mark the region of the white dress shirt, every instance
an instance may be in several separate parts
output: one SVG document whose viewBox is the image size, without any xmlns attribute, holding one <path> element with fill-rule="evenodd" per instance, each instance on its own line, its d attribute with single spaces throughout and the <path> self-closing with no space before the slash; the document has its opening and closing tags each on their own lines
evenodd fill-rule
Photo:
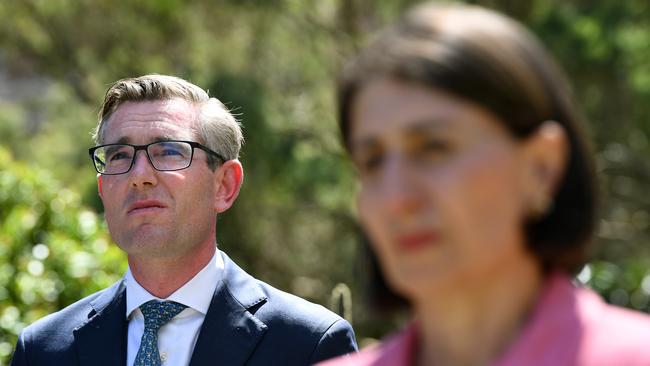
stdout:
<svg viewBox="0 0 650 366">
<path fill-rule="evenodd" d="M 188 282 L 165 299 L 159 299 L 148 292 L 135 280 L 129 268 L 125 275 L 127 299 L 126 316 L 129 321 L 128 328 L 127 365 L 133 365 L 141 342 L 141 338 L 144 332 L 144 318 L 139 306 L 151 300 L 164 300 L 175 301 L 188 307 L 160 328 L 158 335 L 158 347 L 163 365 L 189 365 L 199 331 L 209 307 L 218 282 L 222 278 L 224 265 L 218 250 L 210 262 Z"/>
</svg>

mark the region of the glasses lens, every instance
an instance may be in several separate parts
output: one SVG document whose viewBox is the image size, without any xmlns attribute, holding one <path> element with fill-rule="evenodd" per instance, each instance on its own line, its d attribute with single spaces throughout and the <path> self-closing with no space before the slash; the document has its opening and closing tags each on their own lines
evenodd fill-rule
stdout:
<svg viewBox="0 0 650 366">
<path fill-rule="evenodd" d="M 93 160 L 97 171 L 103 174 L 121 174 L 126 172 L 129 170 L 134 154 L 134 147 L 126 145 L 114 144 L 100 147 L 94 151 Z"/>
<path fill-rule="evenodd" d="M 160 170 L 178 170 L 186 168 L 190 165 L 192 157 L 193 150 L 191 145 L 185 142 L 173 141 L 162 141 L 149 145 L 147 151 L 155 169 Z"/>
</svg>

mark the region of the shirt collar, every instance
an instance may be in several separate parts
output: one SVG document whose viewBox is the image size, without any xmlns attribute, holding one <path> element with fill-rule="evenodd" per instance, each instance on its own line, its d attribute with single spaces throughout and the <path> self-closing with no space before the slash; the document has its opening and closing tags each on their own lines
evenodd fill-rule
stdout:
<svg viewBox="0 0 650 366">
<path fill-rule="evenodd" d="M 126 316 L 127 318 L 141 305 L 151 300 L 165 300 L 174 301 L 187 306 L 205 315 L 207 312 L 217 285 L 223 275 L 224 263 L 218 249 L 212 258 L 205 267 L 186 283 L 165 299 L 158 298 L 151 294 L 138 283 L 133 276 L 129 267 L 124 277 L 126 284 L 126 292 L 127 296 L 126 301 Z"/>
</svg>

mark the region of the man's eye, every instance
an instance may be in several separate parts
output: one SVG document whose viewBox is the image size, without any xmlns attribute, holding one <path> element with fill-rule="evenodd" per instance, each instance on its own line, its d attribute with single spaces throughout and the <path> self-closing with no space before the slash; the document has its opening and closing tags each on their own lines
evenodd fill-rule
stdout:
<svg viewBox="0 0 650 366">
<path fill-rule="evenodd" d="M 174 149 L 164 149 L 158 154 L 161 156 L 181 156 L 183 155 L 181 151 Z"/>
<path fill-rule="evenodd" d="M 131 159 L 130 154 L 129 154 L 125 152 L 117 152 L 109 155 L 108 161 L 115 161 L 125 159 Z"/>
</svg>

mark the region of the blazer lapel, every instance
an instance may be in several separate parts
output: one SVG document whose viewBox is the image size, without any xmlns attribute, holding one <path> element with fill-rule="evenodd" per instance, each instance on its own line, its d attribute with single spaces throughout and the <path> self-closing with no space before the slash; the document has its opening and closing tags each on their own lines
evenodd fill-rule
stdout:
<svg viewBox="0 0 650 366">
<path fill-rule="evenodd" d="M 99 365 L 123 366 L 126 362 L 127 321 L 125 316 L 126 308 L 126 293 L 124 283 L 120 281 L 90 303 L 93 310 L 89 313 L 89 320 L 74 330 L 75 343 L 80 365 L 94 366 Z"/>
<path fill-rule="evenodd" d="M 215 365 L 244 365 L 266 331 L 267 326 L 253 315 L 253 309 L 263 305 L 266 301 L 266 296 L 253 278 L 241 269 L 222 252 L 218 252 L 222 255 L 224 262 L 224 276 L 214 293 L 212 301 L 198 337 L 191 360 L 190 366 Z"/>
</svg>

